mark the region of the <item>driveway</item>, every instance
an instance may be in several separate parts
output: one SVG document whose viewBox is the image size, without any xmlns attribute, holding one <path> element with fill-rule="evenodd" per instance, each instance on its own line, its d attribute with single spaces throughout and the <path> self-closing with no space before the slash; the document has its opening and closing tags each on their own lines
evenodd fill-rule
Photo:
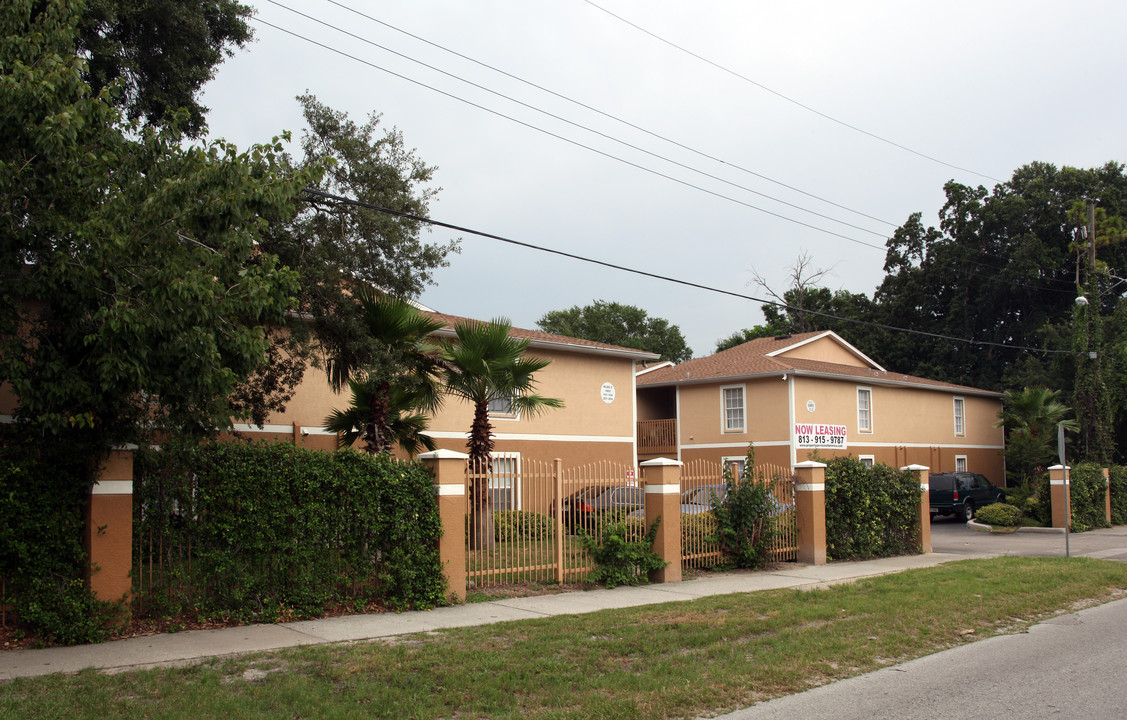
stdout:
<svg viewBox="0 0 1127 720">
<path fill-rule="evenodd" d="M 958 554 L 973 557 L 1003 555 L 1012 555 L 1046 557 L 1065 557 L 1065 535 L 1058 532 L 1042 532 L 992 533 L 975 530 L 970 525 L 951 518 L 938 517 L 931 522 L 932 548 L 934 552 Z M 1069 555 L 1102 558 L 1127 562 L 1127 525 L 1070 534 L 1068 539 Z"/>
</svg>

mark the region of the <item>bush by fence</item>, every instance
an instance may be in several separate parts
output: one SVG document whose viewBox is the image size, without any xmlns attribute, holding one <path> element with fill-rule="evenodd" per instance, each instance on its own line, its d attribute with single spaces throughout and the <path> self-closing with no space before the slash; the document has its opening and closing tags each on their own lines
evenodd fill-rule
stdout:
<svg viewBox="0 0 1127 720">
<path fill-rule="evenodd" d="M 84 512 L 89 494 L 88 469 L 72 455 L 60 451 L 44 458 L 40 449 L 15 444 L 0 447 L 0 589 L 0 604 L 9 608 L 24 627 L 45 641 L 72 644 L 99 641 L 108 633 L 102 618 L 109 604 L 96 601 L 87 588 L 84 579 L 87 556 L 83 548 Z"/>
<path fill-rule="evenodd" d="M 1112 518 L 1112 524 L 1117 525 L 1127 524 L 1127 469 L 1123 466 L 1112 466 L 1110 470 L 1110 487 Z"/>
<path fill-rule="evenodd" d="M 300 449 L 284 444 L 227 443 L 138 453 L 135 489 L 135 543 L 137 547 L 137 592 L 142 611 L 265 620 L 321 613 L 329 604 L 375 599 L 395 607 L 429 607 L 444 602 L 445 588 L 436 543 L 442 531 L 431 476 L 421 465 L 344 450 L 331 453 Z"/>
<path fill-rule="evenodd" d="M 919 512 L 921 493 L 918 477 L 909 471 L 899 471 L 881 463 L 868 468 L 854 457 L 837 457 L 828 461 L 825 473 L 825 496 L 827 556 L 833 559 L 857 559 L 919 553 L 921 549 L 919 534 Z"/>
<path fill-rule="evenodd" d="M 1082 532 L 1099 527 L 1109 527 L 1106 517 L 1106 485 L 1101 466 L 1091 463 L 1081 463 L 1070 469 L 1070 495 L 1071 527 L 1074 532 Z"/>
</svg>

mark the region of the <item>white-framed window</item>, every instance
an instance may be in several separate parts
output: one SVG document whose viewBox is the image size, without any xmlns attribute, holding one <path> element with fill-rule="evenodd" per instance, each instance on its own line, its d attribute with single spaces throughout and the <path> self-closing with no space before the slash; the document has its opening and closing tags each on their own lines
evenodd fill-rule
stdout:
<svg viewBox="0 0 1127 720">
<path fill-rule="evenodd" d="M 865 387 L 857 387 L 857 406 L 858 428 L 859 432 L 871 433 L 873 430 L 873 417 L 872 392 L 871 388 Z"/>
<path fill-rule="evenodd" d="M 488 413 L 491 418 L 504 419 L 519 419 L 519 416 L 513 406 L 512 398 L 506 397 L 499 397 L 491 400 L 488 405 Z"/>
<path fill-rule="evenodd" d="M 966 432 L 965 425 L 965 402 L 963 397 L 953 397 L 954 424 L 954 434 L 957 436 L 965 436 Z"/>
<path fill-rule="evenodd" d="M 871 468 L 875 463 L 875 455 L 859 455 L 858 459 L 864 467 Z"/>
<path fill-rule="evenodd" d="M 746 428 L 745 395 L 745 387 L 741 385 L 721 386 L 721 395 L 723 406 L 723 432 L 744 432 Z"/>
<path fill-rule="evenodd" d="M 491 456 L 492 471 L 489 478 L 489 490 L 492 497 L 493 511 L 506 510 L 521 510 L 520 453 L 510 452 L 493 452 Z"/>
<path fill-rule="evenodd" d="M 963 455 L 955 455 L 955 472 L 968 472 L 968 467 L 967 456 Z"/>
<path fill-rule="evenodd" d="M 733 478 L 739 478 L 742 474 L 744 470 L 746 461 L 746 456 L 726 456 L 722 458 L 722 467 L 731 470 Z"/>
</svg>

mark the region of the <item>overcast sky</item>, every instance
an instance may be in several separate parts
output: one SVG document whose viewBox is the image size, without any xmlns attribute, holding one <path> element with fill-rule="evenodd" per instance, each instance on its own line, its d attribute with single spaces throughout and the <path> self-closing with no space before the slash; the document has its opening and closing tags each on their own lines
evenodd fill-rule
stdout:
<svg viewBox="0 0 1127 720">
<path fill-rule="evenodd" d="M 808 253 L 817 268 L 834 268 L 822 285 L 870 294 L 881 281 L 885 240 L 912 212 L 921 211 L 927 224 L 936 224 L 946 180 L 992 187 L 1032 160 L 1085 168 L 1127 159 L 1127 93 L 1123 93 L 1123 28 L 1127 26 L 1127 2 L 1056 2 L 809 2 L 614 0 L 387 0 L 382 2 L 285 0 L 285 5 L 364 39 L 355 39 L 265 0 L 254 1 L 259 19 L 351 55 L 353 59 L 255 21 L 256 42 L 223 64 L 204 96 L 212 135 L 246 145 L 291 130 L 295 154 L 303 123 L 295 96 L 306 91 L 358 121 L 377 111 L 428 164 L 438 166 L 431 217 L 444 222 L 730 292 L 766 297 L 751 279 L 756 271 L 780 292 L 799 254 Z M 462 248 L 419 300 L 438 311 L 482 319 L 504 316 L 529 329 L 545 312 L 604 300 L 636 305 L 679 326 L 696 356 L 711 354 L 718 339 L 763 321 L 759 303 L 656 280 L 437 228 L 428 237 L 437 243 L 461 236 Z M 588 109 L 441 50 L 428 41 L 595 109 Z"/>
</svg>

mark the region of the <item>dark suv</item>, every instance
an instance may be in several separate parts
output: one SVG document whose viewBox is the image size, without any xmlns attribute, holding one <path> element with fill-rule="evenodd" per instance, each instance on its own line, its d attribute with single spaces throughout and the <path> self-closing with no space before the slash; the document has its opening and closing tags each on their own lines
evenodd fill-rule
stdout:
<svg viewBox="0 0 1127 720">
<path fill-rule="evenodd" d="M 1004 490 L 996 486 L 981 474 L 965 472 L 930 473 L 929 481 L 930 511 L 933 518 L 937 515 L 953 515 L 965 522 L 971 520 L 974 516 L 976 509 L 998 502 L 1003 502 L 1006 496 Z"/>
</svg>

